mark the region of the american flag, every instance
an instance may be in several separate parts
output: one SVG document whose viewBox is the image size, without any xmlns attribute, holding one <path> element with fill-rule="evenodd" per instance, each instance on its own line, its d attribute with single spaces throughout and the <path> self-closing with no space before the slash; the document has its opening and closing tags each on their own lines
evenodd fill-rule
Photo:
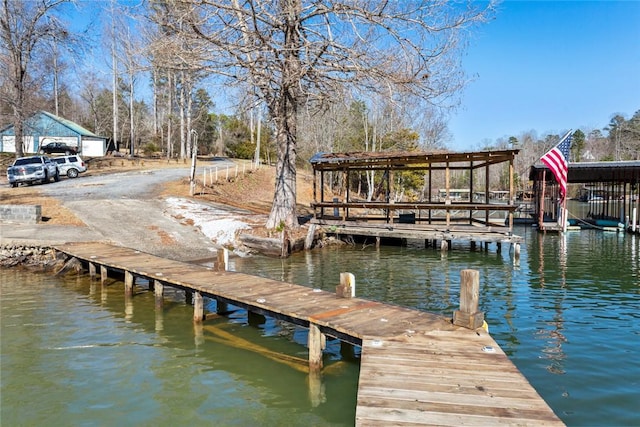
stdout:
<svg viewBox="0 0 640 427">
<path fill-rule="evenodd" d="M 570 130 L 555 147 L 542 156 L 540 160 L 552 171 L 560 187 L 561 200 L 564 200 L 566 195 L 567 187 L 568 162 L 571 142 L 572 140 L 572 134 Z"/>
</svg>

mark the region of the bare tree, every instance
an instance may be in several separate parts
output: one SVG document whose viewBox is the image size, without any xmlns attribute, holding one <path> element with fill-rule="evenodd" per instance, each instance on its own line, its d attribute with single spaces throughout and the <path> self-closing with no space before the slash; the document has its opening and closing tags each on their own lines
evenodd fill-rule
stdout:
<svg viewBox="0 0 640 427">
<path fill-rule="evenodd" d="M 274 201 L 267 225 L 270 229 L 279 226 L 294 227 L 298 225 L 296 213 L 296 163 L 298 110 L 309 99 L 326 100 L 346 86 L 358 87 L 378 93 L 409 93 L 435 104 L 448 101 L 450 96 L 458 92 L 464 82 L 459 64 L 459 54 L 464 45 L 464 35 L 471 25 L 485 21 L 493 3 L 434 1 L 356 1 L 250 0 L 244 1 L 176 0 L 171 3 L 188 12 L 180 15 L 186 25 L 173 28 L 185 37 L 195 37 L 208 43 L 210 68 L 231 81 L 257 88 L 257 92 L 267 107 L 274 126 L 278 155 Z"/>
<path fill-rule="evenodd" d="M 151 2 L 150 14 L 153 20 L 158 24 L 158 28 L 150 31 L 146 28 L 145 35 L 148 41 L 148 56 L 155 72 L 173 76 L 175 84 L 169 84 L 165 88 L 173 92 L 168 94 L 170 108 L 177 107 L 180 124 L 179 128 L 180 136 L 180 158 L 190 157 L 195 147 L 192 137 L 193 101 L 195 95 L 197 83 L 203 78 L 203 69 L 204 57 L 209 54 L 204 49 L 202 41 L 195 38 L 181 37 L 183 29 L 190 16 L 191 9 L 180 2 Z M 171 115 L 174 111 L 169 111 L 169 127 L 171 123 Z M 154 85 L 154 90 L 161 87 Z M 176 102 L 172 105 L 171 100 Z"/>
<path fill-rule="evenodd" d="M 18 0 L 3 0 L 0 12 L 0 47 L 2 74 L 7 81 L 1 84 L 0 99 L 11 107 L 13 114 L 13 120 L 15 135 L 16 156 L 20 157 L 24 155 L 23 138 L 23 123 L 29 112 L 26 107 L 26 100 L 31 63 L 40 48 L 48 41 L 54 38 L 59 34 L 66 32 L 56 19 L 45 19 L 57 7 L 69 0 L 43 0 L 36 2 L 29 2 Z"/>
</svg>

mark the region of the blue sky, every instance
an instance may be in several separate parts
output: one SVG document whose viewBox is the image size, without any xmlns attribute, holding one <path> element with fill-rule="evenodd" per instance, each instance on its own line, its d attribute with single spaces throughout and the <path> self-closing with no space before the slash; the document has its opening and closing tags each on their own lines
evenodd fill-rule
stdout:
<svg viewBox="0 0 640 427">
<path fill-rule="evenodd" d="M 475 150 L 499 140 L 534 130 L 541 139 L 548 134 L 561 134 L 570 129 L 587 131 L 605 128 L 614 114 L 620 113 L 629 119 L 640 107 L 640 0 L 613 1 L 541 0 L 532 1 L 506 0 L 499 4 L 495 19 L 476 30 L 463 60 L 463 65 L 468 76 L 473 78 L 462 94 L 462 103 L 449 122 L 452 140 L 447 146 L 456 151 Z M 98 20 L 100 8 L 109 3 L 84 0 L 79 3 L 82 19 L 73 20 L 74 25 L 86 27 L 89 20 Z M 110 59 L 107 55 L 94 63 L 107 73 Z M 141 0 L 117 0 L 123 3 L 136 4 Z"/>
<path fill-rule="evenodd" d="M 461 107 L 448 124 L 454 138 L 449 147 L 455 150 L 479 149 L 487 142 L 533 130 L 541 137 L 549 133 L 558 134 L 570 129 L 592 130 L 606 127 L 614 113 L 622 113 L 627 119 L 640 109 L 640 1 L 507 1 L 500 4 L 496 19 L 480 28 L 474 37 L 462 62 L 467 74 L 475 77 L 463 93 Z"/>
</svg>

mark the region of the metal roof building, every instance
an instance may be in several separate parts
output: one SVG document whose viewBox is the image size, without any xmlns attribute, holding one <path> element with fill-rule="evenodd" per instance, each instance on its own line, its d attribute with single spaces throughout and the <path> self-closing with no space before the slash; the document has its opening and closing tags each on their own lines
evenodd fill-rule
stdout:
<svg viewBox="0 0 640 427">
<path fill-rule="evenodd" d="M 45 111 L 38 111 L 24 121 L 23 149 L 24 153 L 36 153 L 42 145 L 52 142 L 60 142 L 79 149 L 82 154 L 89 156 L 103 156 L 106 151 L 106 138 L 97 135 L 78 124 Z M 0 152 L 16 152 L 16 146 L 14 125 L 10 124 L 0 130 Z"/>
</svg>

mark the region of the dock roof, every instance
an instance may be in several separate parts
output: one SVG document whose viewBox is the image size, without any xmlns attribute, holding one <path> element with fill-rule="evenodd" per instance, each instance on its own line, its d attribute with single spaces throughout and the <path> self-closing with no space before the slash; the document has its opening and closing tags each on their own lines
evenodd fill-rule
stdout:
<svg viewBox="0 0 640 427">
<path fill-rule="evenodd" d="M 465 163 L 464 169 L 482 167 L 492 164 L 501 163 L 513 159 L 519 150 L 509 150 L 484 151 L 470 152 L 453 152 L 442 150 L 426 152 L 427 151 L 397 152 L 386 151 L 380 152 L 357 152 L 335 153 L 318 153 L 311 158 L 310 162 L 315 170 L 324 171 L 350 169 L 383 169 L 387 168 L 400 169 L 415 169 L 426 168 L 432 165 L 444 165 L 448 163 Z M 468 165 L 472 162 L 473 166 Z"/>
<path fill-rule="evenodd" d="M 567 179 L 569 183 L 612 182 L 640 182 L 640 160 L 633 160 L 631 161 L 584 162 L 576 163 L 569 163 Z M 544 164 L 538 164 L 531 167 L 530 176 L 530 180 L 539 180 L 543 171 L 548 169 Z M 546 179 L 553 180 L 553 174 L 548 173 Z"/>
</svg>

